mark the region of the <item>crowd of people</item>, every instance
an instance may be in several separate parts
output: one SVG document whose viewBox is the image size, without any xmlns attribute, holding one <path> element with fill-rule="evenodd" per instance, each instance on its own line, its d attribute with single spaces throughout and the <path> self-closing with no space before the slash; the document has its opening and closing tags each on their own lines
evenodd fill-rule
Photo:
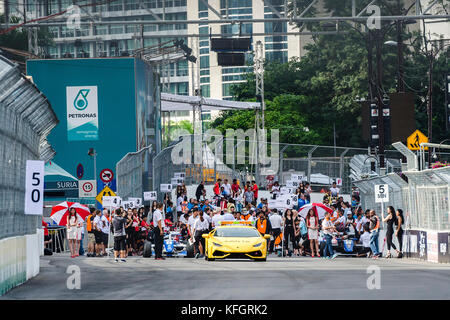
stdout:
<svg viewBox="0 0 450 320">
<path fill-rule="evenodd" d="M 391 248 L 396 250 L 397 257 L 402 258 L 403 213 L 401 209 L 387 208 L 387 214 L 381 213 L 381 218 L 372 210 L 363 211 L 359 204 L 359 195 L 353 192 L 351 203 L 345 202 L 335 182 L 323 196 L 323 203 L 332 209 L 321 220 L 312 207 L 304 217 L 298 213 L 300 209 L 311 201 L 311 186 L 307 183 L 301 183 L 295 192 L 299 201 L 285 211 L 268 207 L 268 198 L 258 197 L 259 189 L 255 181 L 247 181 L 242 187 L 236 179 L 230 184 L 227 179 L 218 179 L 213 187 L 213 196 L 207 199 L 205 185 L 203 181 L 197 187 L 194 198 L 188 199 L 186 185 L 177 186 L 174 202 L 167 193 L 162 203 L 154 201 L 149 208 L 137 208 L 125 210 L 122 206 L 112 211 L 93 209 L 85 222 L 88 235 L 87 257 L 102 257 L 107 255 L 108 240 L 111 232 L 114 238 L 114 254 L 116 261 L 126 261 L 127 256 L 143 255 L 145 240 L 151 239 L 155 246 L 155 259 L 163 260 L 162 248 L 165 231 L 178 230 L 182 239 L 189 241 L 194 247 L 194 254 L 196 258 L 204 257 L 204 239 L 202 235 L 209 232 L 223 221 L 250 221 L 262 235 L 270 235 L 267 252 L 285 256 L 307 256 L 333 259 L 338 255 L 333 249 L 333 238 L 353 239 L 362 245 L 363 250 L 357 256 L 379 258 L 381 254 L 378 244 L 380 224 L 386 223 L 386 242 L 388 251 L 386 258 L 392 257 Z M 67 220 L 69 245 L 72 257 L 77 256 L 82 236 L 78 228 L 84 221 L 77 221 L 76 215 L 71 211 Z M 271 187 L 270 192 L 272 200 L 280 195 L 280 183 L 276 182 Z M 399 248 L 393 242 L 394 234 L 398 241 Z"/>
</svg>

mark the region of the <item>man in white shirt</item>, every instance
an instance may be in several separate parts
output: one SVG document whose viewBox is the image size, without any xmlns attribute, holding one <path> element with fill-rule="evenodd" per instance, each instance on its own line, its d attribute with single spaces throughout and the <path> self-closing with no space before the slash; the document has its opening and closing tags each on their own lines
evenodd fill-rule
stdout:
<svg viewBox="0 0 450 320">
<path fill-rule="evenodd" d="M 235 219 L 234 215 L 230 212 L 228 212 L 228 211 L 224 213 L 223 216 L 223 221 L 234 221 Z"/>
<path fill-rule="evenodd" d="M 364 232 L 365 233 L 361 234 L 360 239 L 359 241 L 361 242 L 363 246 L 362 250 L 357 256 L 359 257 L 366 256 L 366 258 L 371 251 L 370 246 L 370 235 L 369 228 L 366 224 L 366 226 L 364 226 Z"/>
<path fill-rule="evenodd" d="M 108 246 L 110 228 L 109 219 L 109 213 L 107 209 L 104 209 L 102 214 L 97 221 L 97 227 L 100 229 L 101 233 L 101 245 L 102 243 L 101 250 L 102 250 L 101 254 L 102 256 L 106 256 L 106 249 Z M 94 218 L 94 222 L 95 224 L 95 220 Z"/>
<path fill-rule="evenodd" d="M 159 202 L 156 206 L 156 209 L 153 213 L 153 218 L 155 249 L 155 260 L 164 260 L 166 259 L 162 257 L 162 251 L 164 235 L 165 222 L 164 221 L 165 219 L 163 211 L 163 204 Z"/>
<path fill-rule="evenodd" d="M 336 186 L 336 182 L 333 182 L 332 187 L 333 188 L 330 188 L 332 198 L 333 197 L 338 197 L 339 195 L 340 189 Z"/>
<path fill-rule="evenodd" d="M 272 228 L 271 235 L 273 236 L 273 240 L 270 241 L 269 248 L 269 253 L 272 253 L 274 248 L 275 239 L 279 236 L 281 232 L 281 228 L 283 221 L 283 220 L 281 216 L 276 209 L 272 209 L 272 214 L 269 215 L 269 220 L 271 224 Z"/>
<path fill-rule="evenodd" d="M 225 179 L 223 184 L 222 185 L 223 189 L 224 187 L 224 191 L 225 195 L 230 196 L 231 196 L 231 192 L 232 190 L 231 186 L 228 181 L 229 180 Z"/>
<path fill-rule="evenodd" d="M 201 211 L 199 211 L 199 215 L 194 224 L 193 230 L 194 228 L 195 241 L 194 248 L 198 247 L 197 248 L 195 257 L 198 258 L 204 257 L 205 247 L 205 242 L 203 237 L 202 236 L 203 234 L 208 232 L 209 228 L 209 224 L 208 222 L 204 217 L 204 213 Z"/>
<path fill-rule="evenodd" d="M 219 211 L 214 211 L 213 214 L 212 221 L 211 223 L 213 228 L 214 228 L 220 225 L 220 222 L 224 220 L 224 218 L 220 213 Z"/>
<path fill-rule="evenodd" d="M 193 210 L 193 214 L 189 217 L 188 222 L 187 221 L 189 233 L 192 239 L 193 239 L 194 235 L 194 226 L 195 222 L 198 218 L 199 211 L 198 208 L 194 208 Z"/>
<path fill-rule="evenodd" d="M 323 257 L 327 259 L 332 259 L 336 258 L 337 254 L 333 251 L 331 240 L 332 242 L 332 236 L 333 232 L 336 232 L 336 229 L 333 224 L 331 220 L 331 214 L 328 212 L 326 212 L 325 217 L 322 222 L 322 228 L 326 243 L 325 247 L 323 251 Z"/>
</svg>

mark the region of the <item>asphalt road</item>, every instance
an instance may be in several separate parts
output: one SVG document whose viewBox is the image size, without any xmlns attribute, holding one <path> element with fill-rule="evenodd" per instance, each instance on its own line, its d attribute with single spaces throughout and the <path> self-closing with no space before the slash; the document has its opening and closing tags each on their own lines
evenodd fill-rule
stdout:
<svg viewBox="0 0 450 320">
<path fill-rule="evenodd" d="M 40 274 L 26 283 L 10 291 L 0 299 L 162 299 L 166 300 L 177 299 L 202 300 L 213 299 L 273 299 L 277 300 L 316 299 L 450 299 L 450 266 L 406 259 L 381 259 L 375 260 L 363 258 L 339 257 L 334 260 L 307 257 L 285 258 L 270 256 L 266 262 L 236 260 L 208 262 L 202 259 L 172 258 L 157 262 L 152 258 L 129 258 L 126 263 L 116 262 L 110 258 L 92 258 L 80 257 L 72 259 L 64 254 L 48 257 L 42 257 Z M 68 290 L 66 282 L 71 275 L 66 272 L 69 265 L 79 266 L 81 289 Z M 367 279 L 374 274 L 367 272 L 368 266 L 380 267 L 380 289 L 368 290 Z"/>
</svg>

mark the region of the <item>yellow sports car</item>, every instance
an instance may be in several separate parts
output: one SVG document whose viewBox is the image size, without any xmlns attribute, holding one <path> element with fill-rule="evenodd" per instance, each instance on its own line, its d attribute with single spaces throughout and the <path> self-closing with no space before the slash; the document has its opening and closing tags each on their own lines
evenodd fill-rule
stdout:
<svg viewBox="0 0 450 320">
<path fill-rule="evenodd" d="M 242 223 L 224 222 L 208 234 L 204 234 L 206 251 L 205 254 L 205 259 L 208 261 L 212 261 L 216 259 L 235 258 L 248 258 L 253 259 L 256 261 L 266 261 L 267 251 L 267 241 L 270 237 L 270 235 L 261 236 L 258 230 L 249 223 Z"/>
</svg>

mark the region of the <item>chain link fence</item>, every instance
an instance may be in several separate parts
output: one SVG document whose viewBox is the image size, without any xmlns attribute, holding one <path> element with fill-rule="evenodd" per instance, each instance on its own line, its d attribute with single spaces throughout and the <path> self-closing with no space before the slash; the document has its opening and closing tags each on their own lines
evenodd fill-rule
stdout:
<svg viewBox="0 0 450 320">
<path fill-rule="evenodd" d="M 409 228 L 423 230 L 446 231 L 450 231 L 450 167 L 444 167 L 442 168 L 425 170 L 423 171 L 409 171 L 402 174 L 391 173 L 385 176 L 362 180 L 353 183 L 360 189 L 361 205 L 364 209 L 374 209 L 379 211 L 380 204 L 375 202 L 375 186 L 381 184 L 389 184 L 389 202 L 385 204 L 385 208 L 390 205 L 397 209 L 403 209 L 406 214 Z"/>
<path fill-rule="evenodd" d="M 256 180 L 259 186 L 264 187 L 270 182 L 278 180 L 281 185 L 291 178 L 292 173 L 303 175 L 303 180 L 310 182 L 314 191 L 320 191 L 324 188 L 329 188 L 333 182 L 340 178 L 342 182 L 341 193 L 350 193 L 352 186 L 350 162 L 355 155 L 360 155 L 363 159 L 368 158 L 368 149 L 310 145 L 277 143 L 279 152 L 271 157 L 272 162 L 279 162 L 276 171 L 269 175 L 256 174 L 259 169 L 262 173 L 263 167 L 255 165 L 250 140 L 233 140 L 233 150 L 229 150 L 234 157 L 234 161 L 229 162 L 227 157 L 226 143 L 221 144 L 221 140 L 217 139 L 214 143 L 208 145 L 202 140 L 202 147 L 195 149 L 193 135 L 183 137 L 180 141 L 174 142 L 153 158 L 153 190 L 160 191 L 160 184 L 170 183 L 176 172 L 185 173 L 185 185 L 194 185 L 203 180 L 207 185 L 215 182 L 217 178 L 232 180 L 239 179 L 241 183 L 250 180 Z M 400 160 L 402 156 L 398 151 L 387 151 L 386 156 L 388 164 L 388 172 L 396 172 L 401 170 Z M 266 147 L 267 153 L 270 154 L 271 143 L 267 142 Z M 193 164 L 195 158 L 202 159 L 201 164 Z M 237 147 L 243 142 L 245 142 L 245 146 L 242 150 Z M 189 150 L 186 154 L 182 153 L 183 148 Z M 236 161 L 239 155 L 244 161 Z M 189 137 L 191 142 L 183 145 L 184 141 L 189 141 Z"/>
<path fill-rule="evenodd" d="M 46 140 L 47 135 L 56 125 L 58 121 L 46 98 L 41 93 L 30 81 L 23 77 L 17 66 L 0 56 L 0 181 L 0 239 L 9 237 L 36 233 L 36 228 L 41 226 L 41 216 L 24 215 L 25 181 L 26 160 L 50 160 L 55 153 Z"/>
<path fill-rule="evenodd" d="M 150 173 L 151 171 L 151 146 L 142 149 L 136 152 L 131 152 L 127 154 L 116 164 L 117 184 L 117 194 L 123 199 L 131 197 L 137 197 L 141 198 L 144 191 L 149 191 L 150 186 L 152 185 Z"/>
</svg>

